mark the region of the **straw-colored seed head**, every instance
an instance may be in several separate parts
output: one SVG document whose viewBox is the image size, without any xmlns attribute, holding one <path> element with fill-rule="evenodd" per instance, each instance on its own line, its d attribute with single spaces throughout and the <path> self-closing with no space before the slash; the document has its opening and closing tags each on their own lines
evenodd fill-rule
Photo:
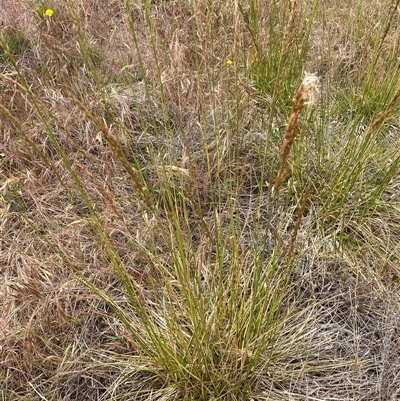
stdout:
<svg viewBox="0 0 400 401">
<path fill-rule="evenodd" d="M 292 112 L 285 130 L 284 141 L 281 148 L 280 157 L 280 169 L 275 179 L 274 189 L 274 196 L 278 193 L 281 186 L 288 176 L 289 172 L 287 165 L 288 157 L 293 145 L 295 139 L 299 131 L 297 124 L 298 118 L 305 104 L 312 104 L 315 100 L 315 95 L 318 89 L 318 77 L 315 75 L 306 73 L 305 77 L 302 82 L 294 97 L 292 105 Z"/>
</svg>

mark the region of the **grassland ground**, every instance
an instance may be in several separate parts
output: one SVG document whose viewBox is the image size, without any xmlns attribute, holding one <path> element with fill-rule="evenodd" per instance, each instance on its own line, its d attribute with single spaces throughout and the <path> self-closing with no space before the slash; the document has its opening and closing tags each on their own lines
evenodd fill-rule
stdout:
<svg viewBox="0 0 400 401">
<path fill-rule="evenodd" d="M 223 401 L 300 400 L 393 401 L 400 398 L 400 212 L 400 51 L 400 0 L 338 2 L 334 0 L 187 0 L 111 0 L 19 1 L 3 0 L 0 4 L 0 384 L 1 400 L 48 400 Z"/>
</svg>

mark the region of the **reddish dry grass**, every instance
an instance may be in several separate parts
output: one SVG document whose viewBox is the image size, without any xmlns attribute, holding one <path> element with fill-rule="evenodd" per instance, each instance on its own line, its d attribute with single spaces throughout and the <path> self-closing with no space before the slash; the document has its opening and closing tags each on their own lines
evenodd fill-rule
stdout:
<svg viewBox="0 0 400 401">
<path fill-rule="evenodd" d="M 245 182 L 240 189 L 254 190 L 254 154 L 247 154 L 235 164 L 231 162 L 233 145 L 241 144 L 245 132 L 260 132 L 263 128 L 263 98 L 238 71 L 237 64 L 230 68 L 225 59 L 235 57 L 235 48 L 248 49 L 243 58 L 250 60 L 255 56 L 250 37 L 232 2 L 217 2 L 212 9 L 204 2 L 155 2 L 151 9 L 156 51 L 152 51 L 152 38 L 146 25 L 145 7 L 139 2 L 131 9 L 137 37 L 137 48 L 132 39 L 121 1 L 91 1 L 77 2 L 73 12 L 80 17 L 93 53 L 89 60 L 96 65 L 97 78 L 91 73 L 84 45 L 70 13 L 57 2 L 46 4 L 56 12 L 51 21 L 41 20 L 33 13 L 31 3 L 3 0 L 1 14 L 6 39 L 23 30 L 23 39 L 14 51 L 15 58 L 31 90 L 43 105 L 42 109 L 63 151 L 67 154 L 120 258 L 135 281 L 142 285 L 146 296 L 146 282 L 157 277 L 150 259 L 131 246 L 131 237 L 150 228 L 150 223 L 144 221 L 140 203 L 147 195 L 138 196 L 123 165 L 115 156 L 122 152 L 142 162 L 164 161 L 158 147 L 173 148 L 170 166 L 171 176 L 177 171 L 186 172 L 181 180 L 197 219 L 202 218 L 213 232 L 212 190 L 208 181 L 227 177 L 225 170 Z M 80 283 L 62 258 L 41 234 L 48 238 L 76 269 L 92 277 L 113 293 L 120 304 L 129 309 L 125 294 L 105 254 L 103 245 L 69 173 L 46 133 L 46 129 L 19 77 L 8 63 L 3 61 L 4 73 L 0 79 L 1 103 L 8 111 L 0 123 L 0 152 L 6 155 L 0 162 L 0 390 L 5 399 L 93 400 L 110 399 L 112 392 L 123 395 L 132 387 L 123 374 L 136 375 L 128 366 L 137 351 L 123 326 L 101 300 Z M 307 361 L 288 357 L 287 366 L 276 367 L 277 377 L 261 380 L 263 389 L 285 397 L 293 390 L 293 397 L 308 399 L 308 391 L 318 398 L 337 396 L 356 399 L 395 399 L 400 357 L 398 339 L 393 331 L 399 322 L 398 311 L 381 296 L 388 288 L 374 277 L 376 297 L 364 281 L 371 282 L 371 277 L 353 276 L 355 260 L 330 260 L 317 245 L 310 244 L 311 250 L 300 259 L 297 271 L 299 297 L 317 301 L 315 307 L 323 318 L 315 321 L 314 336 L 309 339 L 315 363 L 332 355 L 329 347 L 336 347 L 347 368 L 332 365 L 329 375 L 317 372 Z M 370 49 L 367 45 L 354 52 L 353 32 L 346 32 L 348 10 L 334 14 L 335 2 L 326 2 L 329 29 L 319 19 L 313 32 L 312 49 L 318 49 L 327 45 L 317 37 L 323 31 L 330 35 L 334 58 L 322 59 L 328 52 L 311 51 L 310 66 L 309 70 L 319 69 L 339 84 L 344 71 L 355 70 L 361 77 Z M 278 190 L 285 178 L 286 162 L 295 130 L 288 130 L 281 162 L 282 170 L 275 183 Z M 379 263 L 379 258 L 387 254 L 384 239 L 374 258 L 368 246 L 360 251 L 366 263 Z M 380 17 L 377 6 L 365 5 L 366 21 L 365 34 Z M 156 164 L 145 168 L 150 184 L 157 186 L 162 179 Z M 167 113 L 176 131 L 176 139 L 163 138 Z M 260 11 L 260 36 L 268 37 L 267 9 Z M 70 93 L 80 100 L 92 116 L 101 116 L 109 128 L 86 116 Z M 166 227 L 168 208 L 154 195 L 151 207 L 157 204 Z M 396 236 L 397 224 L 392 227 L 377 224 L 385 238 Z M 208 240 L 204 234 L 198 241 L 198 254 L 206 253 Z M 248 231 L 253 217 L 250 207 L 242 212 Z M 296 383 L 284 382 L 290 369 L 297 378 Z M 391 238 L 390 247 L 394 255 L 399 253 L 391 244 L 399 243 Z M 120 144 L 112 148 L 110 138 L 117 138 Z M 160 76 L 164 83 L 162 94 L 158 89 Z M 98 87 L 105 87 L 108 93 L 104 98 Z M 31 221 L 40 231 L 36 233 L 26 220 Z M 353 357 L 354 367 L 346 365 Z M 275 29 L 285 32 L 284 24 Z"/>
</svg>

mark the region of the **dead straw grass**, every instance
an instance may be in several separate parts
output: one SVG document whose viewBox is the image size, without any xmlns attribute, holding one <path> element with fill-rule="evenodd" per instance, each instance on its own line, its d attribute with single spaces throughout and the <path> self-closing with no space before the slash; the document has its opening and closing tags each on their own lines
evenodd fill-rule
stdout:
<svg viewBox="0 0 400 401">
<path fill-rule="evenodd" d="M 347 216 L 345 246 L 339 244 L 340 231 L 333 219 L 319 220 L 315 191 L 321 194 L 324 183 L 313 170 L 309 195 L 307 183 L 294 194 L 285 186 L 302 128 L 298 118 L 316 82 L 311 75 L 301 84 L 287 113 L 280 90 L 284 84 L 289 48 L 282 52 L 282 67 L 272 102 L 277 115 L 265 115 L 265 93 L 259 93 L 239 66 L 250 65 L 256 54 L 254 40 L 243 19 L 255 4 L 259 21 L 259 47 L 267 51 L 271 33 L 295 35 L 293 20 L 300 17 L 300 2 L 293 2 L 292 11 L 282 8 L 282 22 L 268 30 L 269 10 L 262 2 L 236 2 L 145 2 L 67 2 L 77 7 L 72 14 L 55 2 L 47 5 L 56 11 L 51 21 L 42 20 L 32 10 L 30 2 L 3 1 L 0 5 L 6 43 L 23 31 L 23 38 L 11 52 L 27 84 L 14 71 L 10 62 L 1 53 L 1 73 L 0 172 L 0 393 L 3 400 L 174 400 L 191 398 L 190 386 L 183 389 L 148 355 L 143 354 L 135 338 L 106 302 L 81 283 L 69 266 L 104 290 L 132 322 L 138 322 L 137 312 L 108 255 L 89 208 L 76 187 L 68 169 L 46 132 L 46 126 L 32 99 L 37 99 L 53 134 L 78 177 L 100 224 L 139 295 L 138 299 L 159 317 L 166 315 L 154 307 L 166 285 L 159 266 L 172 270 L 173 261 L 167 236 L 176 222 L 195 257 L 191 259 L 206 286 L 215 280 L 216 241 L 226 235 L 224 269 L 236 266 L 240 286 L 250 277 L 255 255 L 264 252 L 267 260 L 277 249 L 291 261 L 293 270 L 282 307 L 282 321 L 274 343 L 261 356 L 250 377 L 249 391 L 243 393 L 242 400 L 397 400 L 400 396 L 399 290 L 399 174 L 384 189 L 389 204 L 360 220 Z M 365 76 L 376 22 L 384 20 L 387 7 L 376 2 L 338 7 L 334 1 L 324 3 L 312 31 L 307 68 L 320 74 L 323 86 L 332 83 L 330 96 L 340 98 L 334 90 L 348 79 L 356 85 Z M 196 372 L 209 380 L 202 389 L 207 400 L 206 388 L 215 377 L 238 384 L 252 357 L 232 341 L 231 347 L 219 356 L 231 365 L 208 372 Z M 398 127 L 394 124 L 388 133 L 386 124 L 396 112 L 397 93 L 365 132 L 392 134 L 391 148 L 397 147 Z M 290 200 L 278 204 L 272 217 L 264 212 L 270 208 L 270 194 L 263 180 L 268 180 L 270 163 L 275 171 L 274 192 Z M 395 48 L 393 26 L 389 25 L 376 65 L 381 66 Z M 92 53 L 87 54 L 73 18 L 79 16 Z M 285 126 L 284 137 L 272 142 L 275 131 L 267 131 L 271 121 L 275 127 Z M 189 322 L 181 315 L 183 333 L 188 331 Z M 97 79 L 90 71 L 88 56 L 97 70 Z M 132 40 L 129 22 L 135 26 L 136 42 Z M 355 23 L 358 8 L 365 24 Z M 225 64 L 228 58 L 234 58 L 234 70 Z M 214 349 L 223 350 L 227 343 L 216 343 Z M 227 390 L 220 399 L 234 400 Z M 128 3 L 131 7 L 128 22 L 125 14 Z M 338 136 L 338 149 L 346 142 Z M 393 22 L 399 17 L 391 8 Z M 319 39 L 330 35 L 331 42 Z"/>
</svg>

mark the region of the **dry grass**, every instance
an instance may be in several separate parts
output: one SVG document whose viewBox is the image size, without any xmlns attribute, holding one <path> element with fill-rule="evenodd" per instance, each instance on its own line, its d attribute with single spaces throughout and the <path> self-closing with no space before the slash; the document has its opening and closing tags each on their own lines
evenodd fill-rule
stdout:
<svg viewBox="0 0 400 401">
<path fill-rule="evenodd" d="M 304 79 L 296 93 L 293 100 L 292 111 L 287 125 L 285 131 L 284 140 L 280 154 L 280 168 L 277 176 L 275 179 L 274 190 L 277 194 L 280 188 L 287 178 L 289 174 L 289 170 L 287 166 L 288 162 L 288 158 L 299 130 L 297 124 L 299 116 L 307 101 L 311 101 L 314 93 L 317 89 L 317 85 L 318 77 L 311 75 L 307 75 Z"/>
<path fill-rule="evenodd" d="M 328 400 L 396 400 L 400 397 L 399 286 L 400 234 L 398 90 L 398 2 L 353 2 L 339 8 L 336 1 L 244 2 L 79 0 L 43 3 L 3 0 L 0 6 L 2 29 L 0 89 L 0 392 L 3 400 Z M 313 81 L 300 82 L 307 69 L 321 78 L 321 93 L 314 107 L 303 108 Z M 46 7 L 55 10 L 51 19 L 42 15 Z"/>
</svg>

